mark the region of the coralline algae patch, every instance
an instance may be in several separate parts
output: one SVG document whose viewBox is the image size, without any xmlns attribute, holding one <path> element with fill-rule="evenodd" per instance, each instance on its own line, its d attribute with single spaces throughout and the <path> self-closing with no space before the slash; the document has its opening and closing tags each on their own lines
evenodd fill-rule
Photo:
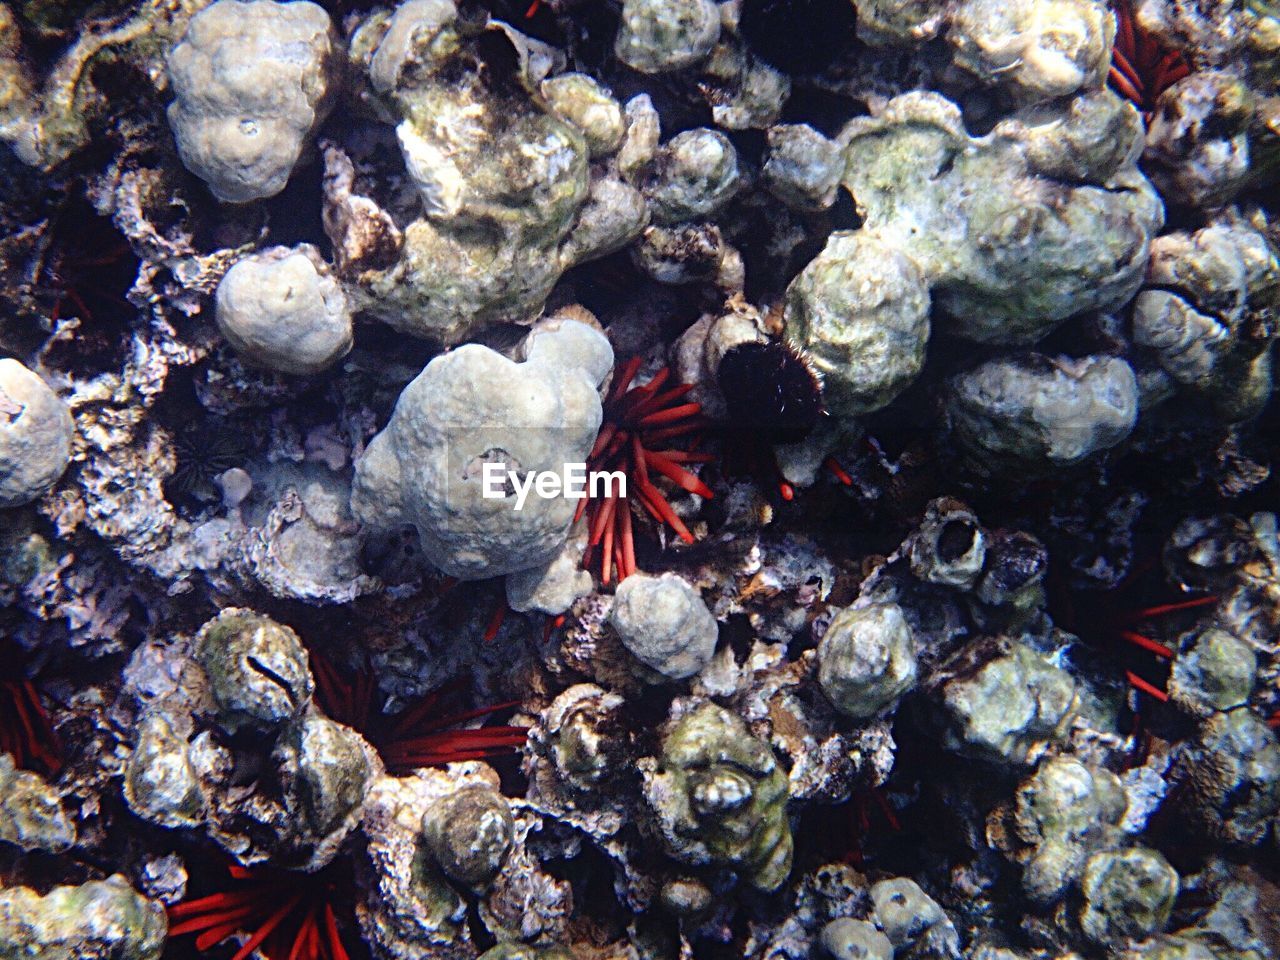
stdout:
<svg viewBox="0 0 1280 960">
<path fill-rule="evenodd" d="M 1164 0 L 535 0 L 101 0 L 90 3 L 0 1 L 0 836 L 0 956 L 50 960 L 738 960 L 1093 960 L 1253 960 L 1280 955 L 1280 485 L 1280 417 L 1271 370 L 1280 317 L 1280 10 L 1258 0 L 1191 5 Z M 580 495 L 563 488 L 576 469 L 609 481 Z"/>
</svg>

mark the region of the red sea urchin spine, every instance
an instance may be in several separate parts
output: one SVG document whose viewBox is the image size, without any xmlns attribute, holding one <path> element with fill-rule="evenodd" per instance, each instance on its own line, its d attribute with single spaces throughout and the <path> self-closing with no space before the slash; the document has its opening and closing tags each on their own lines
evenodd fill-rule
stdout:
<svg viewBox="0 0 1280 960">
<path fill-rule="evenodd" d="M 1109 83 L 1122 95 L 1131 101 L 1145 116 L 1151 113 L 1160 94 L 1174 83 L 1191 74 L 1191 69 L 1181 51 L 1165 49 L 1136 21 L 1131 0 L 1116 0 L 1113 9 L 1117 28 L 1112 54 L 1112 65 L 1109 72 Z"/>
<path fill-rule="evenodd" d="M 1172 660 L 1176 654 L 1170 647 L 1127 627 L 1174 614 L 1215 604 L 1218 598 L 1215 594 L 1183 601 L 1171 602 L 1148 607 L 1125 614 L 1120 620 L 1121 628 L 1117 634 L 1123 640 L 1164 660 Z M 1126 671 L 1127 682 L 1134 688 L 1163 702 L 1167 702 L 1169 698 L 1165 691 L 1145 680 L 1132 671 Z"/>
<path fill-rule="evenodd" d="M 257 949 L 269 960 L 349 960 L 338 926 L 334 903 L 339 894 L 333 881 L 321 875 L 294 874 L 268 869 L 250 870 L 232 863 L 227 869 L 234 883 L 233 888 L 169 907 L 170 937 L 196 933 L 195 947 L 203 953 L 237 933 L 248 936 L 231 960 L 245 960 Z"/>
<path fill-rule="evenodd" d="M 483 727 L 476 729 L 450 729 L 460 724 L 519 706 L 521 701 L 512 700 L 442 717 L 428 718 L 439 702 L 437 693 L 428 695 L 422 702 L 397 716 L 390 737 L 379 747 L 389 769 L 405 770 L 423 766 L 436 766 L 451 762 L 485 759 L 518 750 L 525 743 L 527 728 L 514 726 Z"/>
<path fill-rule="evenodd" d="M 1126 678 L 1128 683 L 1140 692 L 1147 694 L 1162 702 L 1167 702 L 1169 698 L 1165 691 L 1143 679 L 1132 671 L 1126 671 Z"/>
<path fill-rule="evenodd" d="M 627 482 L 627 496 L 610 493 L 581 501 L 574 521 L 587 514 L 589 539 L 584 565 L 589 566 L 599 546 L 601 561 L 601 581 L 606 584 L 612 581 L 615 568 L 620 581 L 636 571 L 635 536 L 631 507 L 634 501 L 659 524 L 667 525 L 688 544 L 695 539 L 654 482 L 653 474 L 660 475 L 682 490 L 710 499 L 714 493 L 684 465 L 713 461 L 713 455 L 690 450 L 658 449 L 658 443 L 696 435 L 707 426 L 700 403 L 681 402 L 694 387 L 685 383 L 664 389 L 671 377 L 671 368 L 663 367 L 644 385 L 631 388 L 644 358 L 634 356 L 619 369 L 603 403 L 603 423 L 587 462 L 589 472 L 623 472 Z"/>
<path fill-rule="evenodd" d="M 24 769 L 35 769 L 50 775 L 58 773 L 62 765 L 61 743 L 53 727 L 49 714 L 41 702 L 39 693 L 32 680 L 0 680 L 0 751 L 11 754 L 17 767 Z"/>
<path fill-rule="evenodd" d="M 491 759 L 518 751 L 525 742 L 528 728 L 512 725 L 456 729 L 460 725 L 521 705 L 517 699 L 459 712 L 441 714 L 441 702 L 449 687 L 433 691 L 392 717 L 382 713 L 373 675 L 368 669 L 355 671 L 349 680 L 324 657 L 312 650 L 310 657 L 316 684 L 316 698 L 328 716 L 357 730 L 377 749 L 390 772 L 403 773 L 419 768 L 469 760 Z"/>
</svg>

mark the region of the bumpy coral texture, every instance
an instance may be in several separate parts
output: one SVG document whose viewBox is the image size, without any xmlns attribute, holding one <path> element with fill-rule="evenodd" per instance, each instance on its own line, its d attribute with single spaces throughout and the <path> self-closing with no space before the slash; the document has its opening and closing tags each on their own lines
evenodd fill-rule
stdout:
<svg viewBox="0 0 1280 960">
<path fill-rule="evenodd" d="M 791 831 L 786 816 L 787 783 L 769 746 L 750 736 L 739 718 L 712 703 L 700 705 L 676 723 L 664 739 L 662 756 L 646 777 L 646 793 L 671 854 L 694 864 L 717 864 L 742 870 L 754 886 L 765 891 L 777 889 L 790 873 L 793 848 Z"/>
<path fill-rule="evenodd" d="M 451 576 L 475 580 L 526 569 L 549 560 L 563 544 L 576 507 L 574 499 L 530 496 L 517 511 L 515 491 L 504 477 L 504 497 L 485 497 L 484 464 L 498 464 L 523 476 L 531 471 L 563 473 L 565 464 L 585 462 L 602 420 L 598 387 L 612 366 L 612 351 L 604 336 L 579 321 L 566 319 L 534 330 L 524 347 L 525 360 L 518 363 L 480 345 L 467 345 L 437 358 L 404 390 L 388 427 L 372 441 L 357 467 L 352 505 L 363 522 L 375 527 L 414 524 L 429 560 Z"/>
<path fill-rule="evenodd" d="M 680 679 L 696 674 L 707 664 L 715 650 L 718 633 L 716 621 L 697 592 L 678 576 L 667 574 L 660 577 L 635 574 L 626 578 L 619 584 L 610 618 L 623 644 L 637 659 L 666 677 Z"/>
<path fill-rule="evenodd" d="M 168 114 L 184 164 L 204 180 L 219 200 L 241 203 L 272 196 L 283 190 L 308 141 L 331 105 L 329 94 L 336 39 L 327 11 L 312 2 L 279 3 L 274 0 L 219 0 L 193 17 L 182 41 L 170 52 L 167 65 L 176 96 Z"/>
<path fill-rule="evenodd" d="M 605 153 L 617 145 L 618 133 L 598 130 L 597 111 L 621 112 L 605 91 L 563 90 L 548 103 L 509 80 L 499 82 L 479 57 L 479 41 L 468 36 L 451 0 L 402 4 L 389 19 L 373 20 L 355 40 L 356 49 L 368 48 L 363 61 L 371 86 L 397 120 L 396 135 L 407 175 L 418 191 L 421 212 L 397 233 L 395 261 L 348 272 L 362 294 L 360 304 L 399 330 L 448 343 L 460 342 L 472 331 L 497 322 L 525 323 L 538 311 L 564 269 L 612 251 L 634 238 L 648 216 L 634 189 L 603 169 L 594 179 L 588 166 L 591 152 Z M 373 210 L 339 228 L 351 232 Z M 525 75 L 525 87 L 544 75 Z M 585 94 L 599 103 L 581 103 Z"/>
<path fill-rule="evenodd" d="M 70 411 L 44 380 L 14 359 L 0 359 L 0 508 L 18 506 L 29 502 L 45 493 L 60 477 L 68 465 L 75 428 Z"/>
<path fill-rule="evenodd" d="M 237 261 L 219 283 L 216 298 L 216 317 L 223 334 L 248 363 L 291 374 L 315 374 L 331 366 L 350 351 L 352 344 L 352 323 L 346 297 L 314 247 L 304 245 L 296 249 L 276 247 Z"/>
</svg>

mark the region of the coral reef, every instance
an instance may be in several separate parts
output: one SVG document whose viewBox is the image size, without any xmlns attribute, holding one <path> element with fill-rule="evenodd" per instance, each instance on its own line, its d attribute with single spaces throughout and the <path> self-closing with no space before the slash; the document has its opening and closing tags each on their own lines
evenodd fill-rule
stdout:
<svg viewBox="0 0 1280 960">
<path fill-rule="evenodd" d="M 1262 960 L 1280 952 L 1280 396 L 1273 368 L 1280 327 L 1280 6 L 1256 0 L 0 0 L 0 957 L 84 960 Z"/>
</svg>

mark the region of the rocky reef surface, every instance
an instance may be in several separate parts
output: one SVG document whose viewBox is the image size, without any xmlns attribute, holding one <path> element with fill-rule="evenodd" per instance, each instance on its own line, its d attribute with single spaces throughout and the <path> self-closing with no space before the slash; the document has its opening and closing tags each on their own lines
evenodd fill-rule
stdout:
<svg viewBox="0 0 1280 960">
<path fill-rule="evenodd" d="M 1272 369 L 1280 308 L 1280 6 L 1264 0 L 5 0 L 0 1 L 0 957 L 42 960 L 737 960 L 1266 960 L 1280 956 L 1280 403 Z M 569 464 L 613 480 L 562 497 Z"/>
</svg>

